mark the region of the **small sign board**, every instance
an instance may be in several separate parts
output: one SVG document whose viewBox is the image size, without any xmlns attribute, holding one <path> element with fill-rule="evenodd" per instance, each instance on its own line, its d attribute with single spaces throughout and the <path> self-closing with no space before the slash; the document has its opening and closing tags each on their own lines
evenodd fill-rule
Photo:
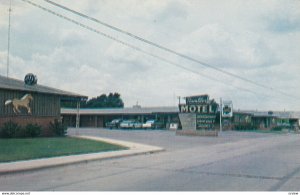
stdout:
<svg viewBox="0 0 300 195">
<path fill-rule="evenodd" d="M 233 110 L 232 101 L 223 101 L 222 104 L 222 117 L 232 117 L 233 115 Z"/>
<path fill-rule="evenodd" d="M 209 101 L 209 96 L 207 95 L 199 95 L 197 96 L 190 96 L 185 98 L 186 100 L 186 104 L 188 105 L 192 105 L 207 104 Z"/>
<path fill-rule="evenodd" d="M 178 128 L 178 123 L 170 123 L 170 125 L 169 129 L 172 130 L 177 130 Z"/>
</svg>

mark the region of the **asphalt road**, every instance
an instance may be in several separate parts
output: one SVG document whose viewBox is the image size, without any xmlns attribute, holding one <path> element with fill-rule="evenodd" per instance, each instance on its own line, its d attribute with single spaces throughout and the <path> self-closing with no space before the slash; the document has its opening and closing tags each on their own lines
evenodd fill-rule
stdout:
<svg viewBox="0 0 300 195">
<path fill-rule="evenodd" d="M 8 175 L 0 175 L 0 191 L 300 191 L 300 134 L 281 134 L 224 132 L 218 137 L 201 137 L 177 136 L 171 131 L 133 131 L 90 129 L 83 129 L 79 130 L 71 129 L 69 134 L 91 135 L 137 142 L 164 147 L 166 151 L 158 153 L 97 161 L 46 169 Z"/>
</svg>

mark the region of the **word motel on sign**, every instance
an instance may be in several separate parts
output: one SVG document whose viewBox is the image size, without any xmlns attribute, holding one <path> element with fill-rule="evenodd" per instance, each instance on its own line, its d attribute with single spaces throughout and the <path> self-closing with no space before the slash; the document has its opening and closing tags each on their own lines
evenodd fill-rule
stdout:
<svg viewBox="0 0 300 195">
<path fill-rule="evenodd" d="M 182 113 L 216 113 L 216 110 L 214 110 L 212 105 L 179 105 L 180 111 Z"/>
</svg>

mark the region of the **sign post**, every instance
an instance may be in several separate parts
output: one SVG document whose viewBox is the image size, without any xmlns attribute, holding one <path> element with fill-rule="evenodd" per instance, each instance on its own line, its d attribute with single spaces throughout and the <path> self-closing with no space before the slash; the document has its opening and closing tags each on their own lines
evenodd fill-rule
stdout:
<svg viewBox="0 0 300 195">
<path fill-rule="evenodd" d="M 233 116 L 233 105 L 231 100 L 222 100 L 220 97 L 220 132 L 222 131 L 223 127 L 222 121 L 224 123 L 225 127 L 226 128 L 227 128 L 231 117 Z M 224 121 L 222 120 L 223 118 L 224 120 Z"/>
</svg>

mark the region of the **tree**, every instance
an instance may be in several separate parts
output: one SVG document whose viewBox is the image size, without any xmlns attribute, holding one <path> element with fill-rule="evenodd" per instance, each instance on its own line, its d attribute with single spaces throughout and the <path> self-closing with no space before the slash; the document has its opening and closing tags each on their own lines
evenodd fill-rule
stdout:
<svg viewBox="0 0 300 195">
<path fill-rule="evenodd" d="M 101 96 L 94 97 L 86 101 L 81 103 L 81 107 L 86 108 L 123 108 L 124 106 L 124 104 L 120 94 L 115 92 L 116 93 L 109 93 L 108 95 L 104 94 L 100 95 Z M 76 103 L 74 104 L 66 103 L 62 103 L 62 107 L 76 108 Z"/>
</svg>

